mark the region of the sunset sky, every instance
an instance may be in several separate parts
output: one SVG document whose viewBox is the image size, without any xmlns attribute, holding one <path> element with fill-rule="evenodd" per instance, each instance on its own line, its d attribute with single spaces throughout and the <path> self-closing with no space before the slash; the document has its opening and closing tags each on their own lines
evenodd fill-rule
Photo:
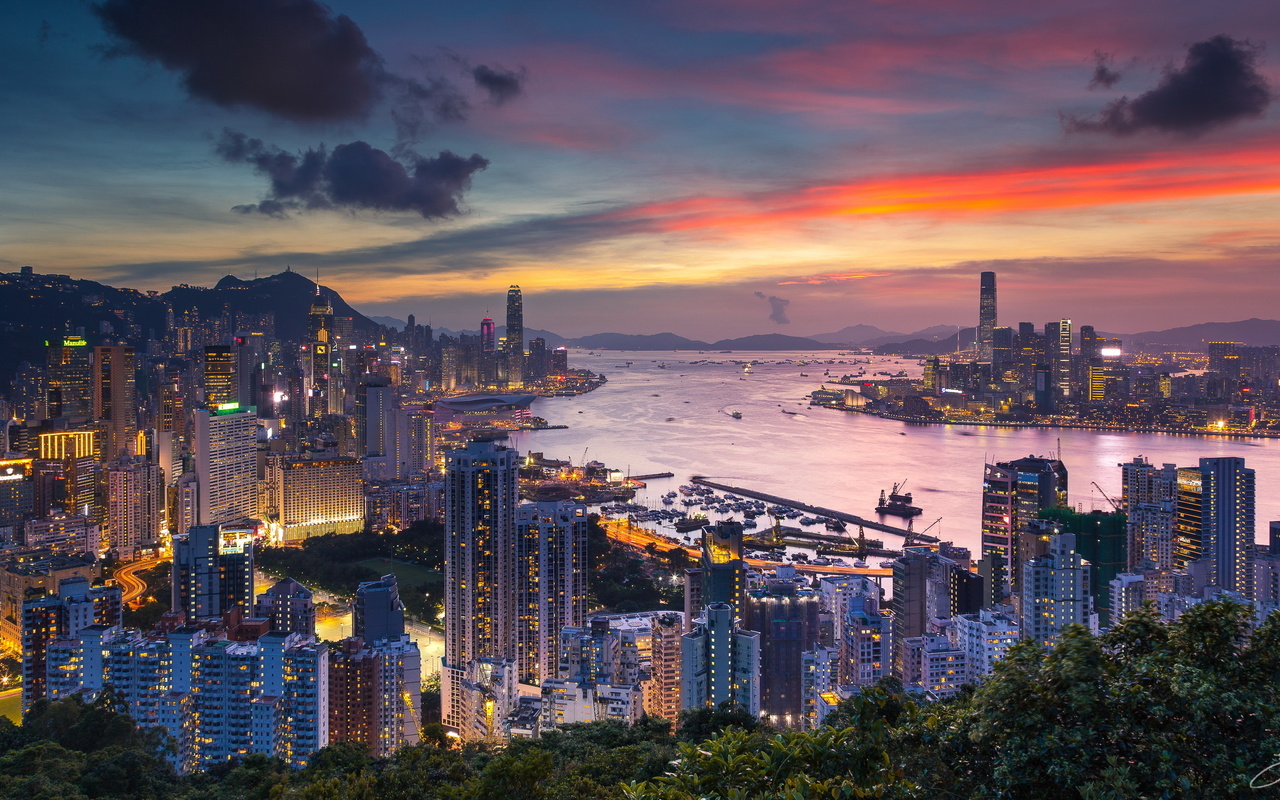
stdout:
<svg viewBox="0 0 1280 800">
<path fill-rule="evenodd" d="M 1271 99 L 1280 88 L 1280 17 L 1273 2 L 1180 0 L 1032 3 L 1003 0 L 647 0 L 643 2 L 313 2 L 309 0 L 53 0 L 6 6 L 0 52 L 0 270 L 22 266 L 149 290 L 294 269 L 320 278 L 367 314 L 417 317 L 446 328 L 474 328 L 486 313 L 499 317 L 508 283 L 524 287 L 527 325 L 571 336 L 607 331 L 715 338 L 769 332 L 807 335 L 863 323 L 899 331 L 976 321 L 978 272 L 998 271 L 1002 324 L 1068 317 L 1113 333 L 1279 315 L 1280 130 Z"/>
</svg>

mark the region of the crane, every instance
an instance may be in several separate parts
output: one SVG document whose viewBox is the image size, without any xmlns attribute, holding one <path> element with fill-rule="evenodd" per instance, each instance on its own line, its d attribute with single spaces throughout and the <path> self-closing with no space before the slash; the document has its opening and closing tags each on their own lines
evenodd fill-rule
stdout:
<svg viewBox="0 0 1280 800">
<path fill-rule="evenodd" d="M 1113 508 L 1117 512 L 1122 511 L 1122 506 L 1114 500 L 1094 481 L 1092 485 Z"/>
<path fill-rule="evenodd" d="M 914 531 L 913 524 L 913 519 L 908 519 L 908 526 L 906 535 L 904 537 L 903 548 L 911 547 L 917 537 L 926 533 L 936 525 L 941 522 L 942 518 L 940 517 L 921 531 Z"/>
<path fill-rule="evenodd" d="M 866 557 L 868 548 L 863 525 L 859 525 L 858 530 L 856 554 L 856 558 L 863 561 Z"/>
</svg>

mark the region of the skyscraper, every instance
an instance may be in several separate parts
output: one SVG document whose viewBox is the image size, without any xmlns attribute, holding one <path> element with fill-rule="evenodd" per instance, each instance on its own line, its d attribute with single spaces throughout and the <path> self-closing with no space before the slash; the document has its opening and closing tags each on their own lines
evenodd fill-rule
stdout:
<svg viewBox="0 0 1280 800">
<path fill-rule="evenodd" d="M 83 337 L 68 336 L 48 343 L 46 412 L 50 418 L 90 415 L 92 410 L 91 397 L 91 351 Z"/>
<path fill-rule="evenodd" d="M 740 522 L 726 521 L 702 529 L 702 553 L 699 567 L 686 570 L 685 599 L 685 629 L 690 629 L 705 607 L 712 603 L 728 603 L 736 615 L 741 615 L 746 584 L 746 564 L 743 558 L 743 528 Z"/>
<path fill-rule="evenodd" d="M 1051 536 L 1048 555 L 1038 557 L 1026 563 L 1023 583 L 1020 628 L 1023 636 L 1046 646 L 1053 646 L 1065 625 L 1082 624 L 1096 632 L 1098 619 L 1093 606 L 1093 599 L 1089 592 L 1089 575 L 1090 567 L 1076 550 L 1076 538 L 1074 534 L 1058 534 Z"/>
<path fill-rule="evenodd" d="M 1029 456 L 1015 461 L 985 465 L 982 506 L 982 552 L 984 556 L 992 552 L 1000 554 L 1008 574 L 1005 583 L 1016 593 L 1023 554 L 1019 552 L 1018 537 L 1030 520 L 1036 519 L 1040 509 L 1067 505 L 1067 470 L 1060 460 Z M 997 598 L 1002 593 L 992 592 Z"/>
<path fill-rule="evenodd" d="M 22 602 L 23 704 L 24 710 L 37 700 L 45 697 L 48 677 L 47 652 L 50 644 L 60 639 L 78 635 L 85 628 L 96 625 L 109 626 L 121 624 L 122 594 L 118 586 L 91 586 L 88 579 L 81 576 L 60 580 L 55 594 L 28 598 Z"/>
<path fill-rule="evenodd" d="M 257 516 L 257 417 L 252 409 L 233 404 L 221 408 L 200 409 L 195 412 L 195 433 L 194 464 L 198 488 L 198 519 L 203 526 L 236 521 Z"/>
<path fill-rule="evenodd" d="M 136 448 L 137 418 L 138 408 L 136 385 L 134 348 L 123 346 L 94 347 L 92 373 L 92 413 L 94 418 L 105 423 L 105 434 L 104 453 L 107 458 L 115 458 L 123 454 L 134 455 Z"/>
<path fill-rule="evenodd" d="M 489 317 L 485 317 L 482 321 L 480 326 L 481 346 L 482 352 L 489 353 L 494 352 L 495 348 L 495 325 L 493 319 Z"/>
<path fill-rule="evenodd" d="M 1248 595 L 1251 590 L 1249 558 L 1254 536 L 1255 512 L 1255 471 L 1246 467 L 1243 458 L 1201 458 L 1198 467 L 1178 469 L 1177 517 L 1175 522 L 1174 567 L 1187 568 L 1194 561 L 1206 561 L 1208 579 L 1218 588 Z"/>
<path fill-rule="evenodd" d="M 236 365 L 236 357 L 231 347 L 223 345 L 214 345 L 203 348 L 203 375 L 204 397 L 206 404 L 212 407 L 236 402 L 238 387 L 235 369 Z"/>
<path fill-rule="evenodd" d="M 1151 569 L 1172 570 L 1174 562 L 1173 550 L 1178 486 L 1178 470 L 1175 464 L 1165 464 L 1157 468 L 1140 456 L 1131 462 L 1120 464 L 1122 471 L 1122 509 L 1127 516 L 1128 538 L 1128 567 L 1131 572 L 1141 569 L 1149 563 Z"/>
<path fill-rule="evenodd" d="M 112 461 L 106 466 L 107 486 L 107 534 L 110 550 L 121 560 L 131 560 L 137 557 L 142 544 L 159 543 L 165 512 L 165 487 L 162 468 L 140 456 Z"/>
<path fill-rule="evenodd" d="M 257 597 L 253 616 L 270 620 L 270 631 L 279 633 L 300 633 L 313 637 L 315 633 L 316 613 L 312 592 L 289 577 L 279 581 Z"/>
<path fill-rule="evenodd" d="M 522 387 L 524 379 L 524 336 L 522 294 L 519 285 L 513 285 L 508 289 L 506 313 L 506 340 L 508 384 L 512 387 Z"/>
<path fill-rule="evenodd" d="M 566 501 L 523 504 L 516 510 L 517 584 L 516 612 L 517 616 L 516 659 L 521 681 L 526 683 L 542 681 L 557 675 L 558 637 L 562 627 L 581 627 L 586 623 L 587 600 L 587 507 Z"/>
<path fill-rule="evenodd" d="M 980 284 L 979 321 L 977 331 L 978 361 L 990 363 L 993 359 L 993 331 L 996 324 L 997 315 L 996 302 L 996 272 L 981 272 Z"/>
<path fill-rule="evenodd" d="M 518 502 L 517 485 L 518 453 L 491 441 L 472 441 L 464 448 L 446 453 L 445 518 L 445 645 L 442 663 L 442 712 L 444 724 L 468 735 L 482 709 L 470 707 L 477 694 L 465 685 L 477 671 L 469 666 L 482 659 L 513 659 L 515 652 L 516 553 L 515 510 Z M 506 673 L 499 663 L 492 668 Z"/>
<path fill-rule="evenodd" d="M 329 405 L 331 388 L 330 373 L 331 351 L 333 344 L 334 315 L 331 303 L 322 293 L 317 283 L 315 297 L 309 313 L 308 352 L 305 362 L 309 400 L 308 414 L 313 417 L 322 416 L 331 412 Z"/>
<path fill-rule="evenodd" d="M 711 603 L 706 606 L 702 620 L 688 633 L 682 635 L 682 707 L 687 708 L 716 708 L 725 703 L 731 703 L 755 717 L 760 713 L 760 680 L 761 670 L 760 633 L 741 628 L 731 606 L 726 603 Z"/>
</svg>

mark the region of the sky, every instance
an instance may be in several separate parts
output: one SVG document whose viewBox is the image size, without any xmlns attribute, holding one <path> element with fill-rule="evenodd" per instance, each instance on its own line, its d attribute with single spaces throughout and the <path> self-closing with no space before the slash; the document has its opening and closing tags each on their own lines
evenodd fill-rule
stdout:
<svg viewBox="0 0 1280 800">
<path fill-rule="evenodd" d="M 804 336 L 864 323 L 895 332 L 976 321 L 978 272 L 997 271 L 1001 324 L 1068 318 L 1112 332 L 1155 330 L 1199 322 L 1276 317 L 1280 127 L 1273 101 L 1280 88 L 1280 16 L 1267 1 L 1146 0 L 1025 3 L 1008 0 L 648 0 L 628 3 L 371 0 L 323 5 L 311 0 L 49 0 L 4 4 L 0 34 L 0 270 L 23 266 L 147 290 L 294 270 L 319 277 L 362 311 L 460 329 L 502 314 L 507 285 L 523 287 L 527 325 L 574 337 L 597 332 L 674 333 L 707 340 L 767 332 Z"/>
</svg>

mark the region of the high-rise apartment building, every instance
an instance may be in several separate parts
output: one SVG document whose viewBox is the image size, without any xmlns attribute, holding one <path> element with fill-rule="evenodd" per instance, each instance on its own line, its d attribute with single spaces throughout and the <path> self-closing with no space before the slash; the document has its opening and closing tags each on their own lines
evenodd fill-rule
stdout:
<svg viewBox="0 0 1280 800">
<path fill-rule="evenodd" d="M 820 622 L 821 602 L 819 595 L 812 589 L 798 587 L 794 579 L 766 579 L 764 587 L 747 593 L 744 605 L 744 627 L 759 633 L 760 663 L 760 694 L 761 712 L 772 725 L 793 728 L 800 727 L 804 718 L 805 699 L 802 691 L 804 659 L 803 654 L 825 644 Z"/>
<path fill-rule="evenodd" d="M 979 320 L 977 328 L 978 362 L 991 363 L 994 359 L 993 334 L 997 318 L 996 295 L 996 273 L 987 271 L 980 274 L 980 286 Z"/>
<path fill-rule="evenodd" d="M 122 455 L 135 455 L 136 448 L 138 404 L 136 392 L 136 368 L 134 348 L 125 346 L 102 346 L 93 348 L 92 373 L 92 416 L 103 424 L 105 436 L 104 453 L 108 458 L 116 458 Z"/>
<path fill-rule="evenodd" d="M 841 621 L 837 641 L 839 663 L 837 669 L 838 683 L 865 686 L 870 685 L 891 674 L 893 655 L 893 628 L 890 616 L 881 612 L 879 598 L 874 595 L 860 595 L 852 598 L 846 608 Z"/>
<path fill-rule="evenodd" d="M 106 505 L 106 530 L 108 548 L 121 560 L 131 560 L 138 557 L 144 545 L 155 545 L 159 543 L 165 518 L 166 492 L 162 468 L 140 456 L 122 458 L 109 463 L 105 467 L 107 488 Z"/>
<path fill-rule="evenodd" d="M 681 671 L 683 620 L 677 612 L 655 617 L 651 623 L 650 642 L 650 660 L 649 679 L 644 685 L 644 709 L 649 716 L 674 722 L 678 720 L 682 705 L 681 694 L 682 678 Z"/>
<path fill-rule="evenodd" d="M 175 537 L 173 544 L 171 609 L 183 612 L 188 623 L 220 617 L 235 608 L 247 613 L 254 599 L 253 544 L 252 532 L 215 526 L 195 526 L 184 536 Z"/>
<path fill-rule="evenodd" d="M 728 603 L 737 617 L 743 613 L 743 600 L 746 589 L 746 563 L 743 558 L 743 527 L 740 522 L 724 521 L 718 524 L 705 526 L 702 530 L 700 565 L 695 568 L 686 569 L 684 618 L 686 629 L 692 629 L 696 617 L 700 616 L 705 606 L 714 603 Z"/>
<path fill-rule="evenodd" d="M 984 558 L 992 552 L 1000 556 L 1007 572 L 1003 582 L 1012 592 L 1017 592 L 1023 554 L 1019 552 L 1018 538 L 1030 520 L 1037 519 L 1040 509 L 1065 506 L 1067 502 L 1067 470 L 1060 460 L 1029 456 L 1013 461 L 985 465 L 982 501 L 982 551 Z M 994 590 L 989 593 L 998 598 L 1002 592 Z"/>
<path fill-rule="evenodd" d="M 1194 562 L 1203 561 L 1210 585 L 1249 596 L 1251 579 L 1250 554 L 1254 538 L 1255 514 L 1255 475 L 1242 458 L 1201 458 L 1198 467 L 1178 469 L 1177 514 L 1175 522 L 1174 567 L 1188 569 Z"/>
<path fill-rule="evenodd" d="M 559 659 L 557 635 L 565 627 L 579 627 L 585 624 L 587 607 L 587 506 L 568 502 L 543 502 L 518 506 L 515 514 L 517 574 L 515 658 L 522 682 L 533 683 L 557 676 Z"/>
<path fill-rule="evenodd" d="M 761 708 L 760 701 L 761 654 L 759 633 L 742 628 L 735 617 L 734 608 L 727 603 L 709 603 L 704 607 L 700 621 L 682 637 L 682 706 L 687 709 L 698 708 L 716 708 L 727 702 L 754 716 L 759 716 Z"/>
<path fill-rule="evenodd" d="M 118 586 L 92 586 L 86 577 L 72 577 L 60 581 L 55 593 L 25 599 L 22 604 L 23 708 L 27 709 L 37 700 L 46 697 L 49 679 L 55 672 L 48 660 L 48 651 L 51 644 L 63 638 L 74 637 L 90 626 L 111 626 L 120 624 L 122 609 L 122 592 Z"/>
<path fill-rule="evenodd" d="M 1098 628 L 1098 619 L 1090 592 L 1089 566 L 1076 550 L 1076 538 L 1074 534 L 1065 533 L 1052 536 L 1049 545 L 1049 554 L 1028 561 L 1024 566 L 1020 628 L 1023 637 L 1034 640 L 1047 647 L 1052 647 L 1066 625 L 1082 624 L 1095 632 Z"/>
<path fill-rule="evenodd" d="M 1011 647 L 1019 641 L 1021 637 L 1016 619 L 1005 613 L 985 609 L 976 613 L 955 615 L 952 619 L 948 633 L 954 646 L 964 654 L 968 681 L 976 681 L 991 673 L 996 662 L 1003 659 Z"/>
<path fill-rule="evenodd" d="M 285 578 L 273 585 L 265 592 L 257 596 L 253 617 L 270 620 L 270 631 L 278 633 L 301 633 L 310 636 L 315 636 L 316 612 L 312 591 L 290 578 Z"/>
<path fill-rule="evenodd" d="M 257 490 L 257 416 L 253 409 L 231 403 L 221 407 L 196 410 L 194 429 L 194 467 L 198 488 L 198 519 L 202 525 L 214 525 L 258 517 Z"/>
<path fill-rule="evenodd" d="M 71 514 L 55 509 L 50 515 L 27 519 L 23 524 L 23 543 L 26 548 L 34 550 L 46 550 L 59 555 L 89 554 L 96 557 L 103 550 L 100 525 L 92 518 L 75 514 Z"/>
</svg>

